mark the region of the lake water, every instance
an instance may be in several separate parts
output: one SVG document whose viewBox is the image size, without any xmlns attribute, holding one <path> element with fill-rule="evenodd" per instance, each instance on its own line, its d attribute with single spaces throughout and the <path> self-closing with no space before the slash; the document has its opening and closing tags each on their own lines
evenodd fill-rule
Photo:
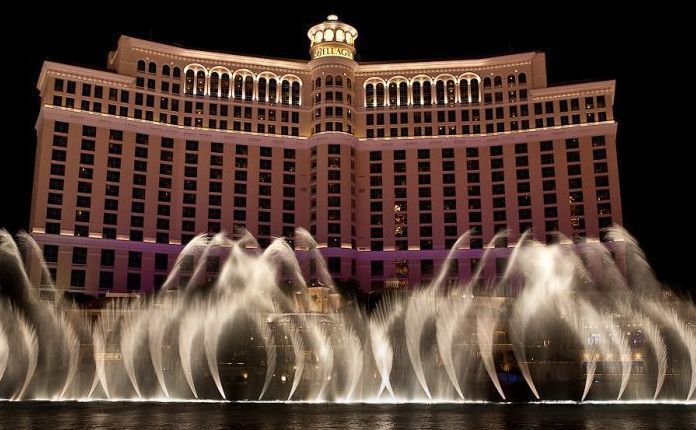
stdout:
<svg viewBox="0 0 696 430">
<path fill-rule="evenodd" d="M 434 429 L 438 428 L 471 429 L 523 428 L 544 430 L 561 429 L 696 429 L 696 405 L 670 404 L 450 404 L 342 404 L 299 404 L 197 403 L 101 402 L 34 402 L 0 402 L 0 429 L 34 429 L 38 428 L 61 429 L 171 429 L 224 428 L 247 429 L 356 429 L 360 428 L 381 429 Z"/>
</svg>

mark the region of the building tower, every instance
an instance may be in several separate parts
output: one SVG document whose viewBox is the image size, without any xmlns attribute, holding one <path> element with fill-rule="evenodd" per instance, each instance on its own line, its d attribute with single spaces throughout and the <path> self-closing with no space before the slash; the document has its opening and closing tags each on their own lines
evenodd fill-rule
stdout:
<svg viewBox="0 0 696 430">
<path fill-rule="evenodd" d="M 337 15 L 329 15 L 325 21 L 310 28 L 307 34 L 310 40 L 310 67 L 312 92 L 312 131 L 307 143 L 310 148 L 310 229 L 320 248 L 329 247 L 324 251 L 332 273 L 350 274 L 355 272 L 355 258 L 347 259 L 332 255 L 333 248 L 355 249 L 355 157 L 357 140 L 354 136 L 353 108 L 354 92 L 354 73 L 358 65 L 354 59 L 356 53 L 355 44 L 358 34 L 355 28 L 338 20 Z"/>
</svg>

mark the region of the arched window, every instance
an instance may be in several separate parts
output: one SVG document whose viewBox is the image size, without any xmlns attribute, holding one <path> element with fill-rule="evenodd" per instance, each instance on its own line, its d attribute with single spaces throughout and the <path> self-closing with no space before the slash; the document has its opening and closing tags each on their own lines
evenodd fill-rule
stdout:
<svg viewBox="0 0 696 430">
<path fill-rule="evenodd" d="M 219 85 L 219 75 L 217 72 L 213 72 L 210 76 L 210 95 L 214 97 L 218 97 Z"/>
<path fill-rule="evenodd" d="M 509 74 L 507 78 L 507 82 L 508 86 L 514 85 L 516 83 L 516 79 L 514 74 Z"/>
<path fill-rule="evenodd" d="M 204 95 L 205 93 L 205 72 L 201 70 L 196 73 L 196 90 L 195 88 L 196 95 Z"/>
<path fill-rule="evenodd" d="M 399 104 L 402 106 L 407 106 L 408 104 L 408 84 L 405 82 L 401 82 L 399 85 Z"/>
<path fill-rule="evenodd" d="M 266 101 L 267 95 L 267 80 L 264 78 L 259 78 L 258 83 L 258 100 L 261 101 Z"/>
<path fill-rule="evenodd" d="M 495 76 L 494 79 L 494 87 L 496 87 L 497 88 L 502 86 L 502 78 L 499 76 Z"/>
<path fill-rule="evenodd" d="M 526 84 L 526 74 L 524 73 L 519 73 L 518 78 L 519 85 L 520 84 Z"/>
<path fill-rule="evenodd" d="M 460 99 L 461 103 L 469 103 L 469 82 L 465 79 L 461 79 L 460 82 Z"/>
<path fill-rule="evenodd" d="M 292 104 L 296 106 L 300 106 L 300 86 L 299 82 L 293 82 L 291 87 L 292 97 Z"/>
<path fill-rule="evenodd" d="M 246 76 L 244 82 L 244 99 L 248 101 L 252 100 L 253 98 L 253 77 L 251 76 Z"/>
<path fill-rule="evenodd" d="M 335 86 L 340 87 L 344 86 L 343 85 L 343 80 L 342 76 L 338 75 L 336 76 L 335 77 L 334 82 Z"/>
<path fill-rule="evenodd" d="M 369 107 L 374 107 L 374 85 L 369 83 L 366 87 L 366 106 Z"/>
<path fill-rule="evenodd" d="M 289 81 L 285 80 L 284 80 L 281 85 L 281 100 L 282 104 L 289 104 L 290 98 L 290 85 Z"/>
<path fill-rule="evenodd" d="M 483 87 L 484 89 L 491 88 L 491 80 L 489 77 L 485 77 L 483 81 Z M 473 97 L 472 98 L 473 100 Z"/>
<path fill-rule="evenodd" d="M 426 105 L 431 105 L 432 103 L 432 87 L 431 82 L 427 81 L 423 83 L 423 104 Z"/>
<path fill-rule="evenodd" d="M 476 79 L 474 79 L 470 81 L 470 99 L 472 103 L 479 103 L 480 101 L 479 81 Z M 484 79 L 484 83 L 485 85 L 485 81 Z"/>
<path fill-rule="evenodd" d="M 270 80 L 269 78 L 269 102 L 272 103 L 276 103 L 277 99 L 277 82 L 276 80 L 271 78 Z"/>
<path fill-rule="evenodd" d="M 210 74 L 210 96 L 212 97 L 216 97 L 218 96 L 218 92 L 220 89 L 220 75 L 216 72 L 214 72 Z"/>
<path fill-rule="evenodd" d="M 228 74 L 223 72 L 221 80 L 221 97 L 226 98 L 230 97 L 229 96 L 230 88 L 230 78 Z"/>
<path fill-rule="evenodd" d="M 393 82 L 389 84 L 389 105 L 392 106 L 396 106 L 397 104 L 397 84 Z"/>
<path fill-rule="evenodd" d="M 384 106 L 385 102 L 385 89 L 384 84 L 380 83 L 379 82 L 376 86 L 376 106 L 380 107 Z"/>
<path fill-rule="evenodd" d="M 148 72 L 151 73 L 156 73 L 157 67 L 157 66 L 154 62 L 150 62 L 148 66 Z"/>
<path fill-rule="evenodd" d="M 439 104 L 444 104 L 445 102 L 445 95 L 444 82 L 440 80 L 439 79 L 436 83 L 436 103 Z"/>
<path fill-rule="evenodd" d="M 347 86 L 348 89 L 352 89 L 352 82 L 350 78 L 346 78 Z"/>
<path fill-rule="evenodd" d="M 333 77 L 330 75 L 328 75 L 325 79 L 325 83 L 327 87 L 332 86 L 333 86 Z"/>
<path fill-rule="evenodd" d="M 315 89 L 317 89 L 321 88 L 321 78 L 319 77 L 317 77 L 315 81 Z"/>
<path fill-rule="evenodd" d="M 240 100 L 242 99 L 243 81 L 243 77 L 240 75 L 236 75 L 234 79 L 234 99 Z"/>
<path fill-rule="evenodd" d="M 170 66 L 168 65 L 163 65 L 162 68 L 162 75 L 165 76 L 169 76 L 170 74 Z"/>
<path fill-rule="evenodd" d="M 137 63 L 137 70 L 139 71 L 143 71 L 144 73 L 146 66 L 146 64 L 144 60 L 139 60 Z"/>
<path fill-rule="evenodd" d="M 178 67 L 174 67 L 173 70 L 173 77 L 176 78 L 180 78 L 181 74 L 181 69 Z"/>
<path fill-rule="evenodd" d="M 455 103 L 455 84 L 454 80 L 448 80 L 446 84 L 447 96 L 447 104 L 451 104 Z"/>
<path fill-rule="evenodd" d="M 413 100 L 413 105 L 416 106 L 420 106 L 421 104 L 421 86 L 420 82 L 415 82 L 412 84 Z"/>
<path fill-rule="evenodd" d="M 195 74 L 193 70 L 189 69 L 186 73 L 185 86 L 185 94 L 188 95 L 193 95 L 194 90 Z"/>
</svg>

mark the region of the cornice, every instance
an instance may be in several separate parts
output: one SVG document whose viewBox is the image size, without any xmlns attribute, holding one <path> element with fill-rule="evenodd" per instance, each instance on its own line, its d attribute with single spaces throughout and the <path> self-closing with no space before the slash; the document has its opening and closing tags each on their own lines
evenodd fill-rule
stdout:
<svg viewBox="0 0 696 430">
<path fill-rule="evenodd" d="M 613 121 L 606 121 L 602 122 L 588 123 L 548 127 L 473 135 L 416 136 L 402 137 L 368 138 L 358 138 L 361 148 L 375 149 L 388 147 L 393 149 L 414 148 L 427 148 L 437 145 L 442 145 L 446 142 L 471 146 L 483 146 L 497 144 L 510 144 L 541 140 L 546 140 L 564 137 L 589 135 L 616 132 L 619 123 Z"/>
<path fill-rule="evenodd" d="M 470 60 L 455 60 L 433 61 L 381 63 L 371 64 L 362 64 L 358 66 L 355 76 L 367 76 L 376 74 L 397 73 L 403 74 L 436 73 L 442 73 L 454 70 L 460 70 L 464 69 L 474 71 L 479 70 L 488 70 L 531 65 L 534 57 L 541 54 L 534 52 L 518 54 Z"/>
<path fill-rule="evenodd" d="M 186 63 L 194 63 L 198 62 L 207 63 L 212 66 L 221 65 L 230 68 L 237 68 L 260 67 L 282 72 L 305 73 L 311 73 L 310 61 L 264 58 L 198 50 L 183 48 L 126 36 L 122 36 L 119 40 L 119 50 L 128 49 L 148 55 L 154 55 Z M 529 66 L 535 57 L 542 54 L 534 52 L 524 53 L 470 60 L 453 60 L 379 63 L 358 65 L 354 76 L 367 76 L 373 74 L 392 73 L 396 71 L 400 73 L 444 73 L 452 71 L 465 69 L 475 71 L 481 71 L 505 68 Z"/>
<path fill-rule="evenodd" d="M 531 101 L 548 100 L 560 98 L 575 97 L 585 95 L 601 94 L 608 93 L 615 93 L 616 80 L 608 80 L 602 81 L 565 85 L 554 86 L 543 88 L 533 88 L 529 90 L 529 97 Z"/>
<path fill-rule="evenodd" d="M 184 48 L 148 41 L 127 36 L 121 36 L 118 43 L 119 49 L 128 49 L 146 54 L 155 55 L 183 62 L 192 63 L 204 62 L 214 66 L 225 66 L 235 68 L 246 68 L 255 66 L 284 72 L 301 73 L 311 73 L 307 61 L 275 59 L 204 51 Z"/>
<path fill-rule="evenodd" d="M 343 69 L 352 73 L 355 72 L 353 68 L 347 65 L 338 63 L 333 63 L 331 64 L 323 64 L 312 67 L 311 71 L 316 72 L 317 70 L 328 69 Z"/>
<path fill-rule="evenodd" d="M 133 85 L 135 81 L 135 77 L 127 76 L 115 73 L 82 67 L 69 65 L 47 61 L 44 61 L 42 67 L 37 83 L 37 88 L 40 92 L 44 86 L 45 80 L 48 75 L 52 76 L 89 82 L 99 84 L 123 87 L 129 87 Z"/>
<path fill-rule="evenodd" d="M 308 137 L 271 134 L 231 130 L 212 129 L 162 123 L 129 117 L 124 117 L 103 113 L 84 111 L 78 109 L 54 106 L 45 103 L 40 109 L 38 123 L 41 118 L 68 121 L 78 119 L 88 125 L 117 128 L 126 131 L 138 132 L 159 135 L 177 133 L 188 139 L 206 139 L 214 141 L 220 141 L 245 139 L 251 142 L 260 140 L 275 142 L 281 145 L 293 145 L 302 143 Z"/>
</svg>

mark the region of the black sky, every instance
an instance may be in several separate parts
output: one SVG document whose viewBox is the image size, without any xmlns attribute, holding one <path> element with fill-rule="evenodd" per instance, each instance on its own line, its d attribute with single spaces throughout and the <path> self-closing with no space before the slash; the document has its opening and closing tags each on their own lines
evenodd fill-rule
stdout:
<svg viewBox="0 0 696 430">
<path fill-rule="evenodd" d="M 299 0 L 294 8 L 262 2 L 186 2 L 194 7 L 189 10 L 172 2 L 148 5 L 144 1 L 130 4 L 125 2 L 19 6 L 16 12 L 3 15 L 21 30 L 4 29 L 3 104 L 6 110 L 0 153 L 0 226 L 13 231 L 27 227 L 35 148 L 34 124 L 38 113 L 38 95 L 35 86 L 43 59 L 104 69 L 108 51 L 114 49 L 120 34 L 205 50 L 264 56 L 308 59 L 306 30 L 332 12 L 358 29 L 358 61 L 457 59 L 539 50 L 546 52 L 549 84 L 594 80 L 617 79 L 615 115 L 620 124 L 618 141 L 624 225 L 639 240 L 661 281 L 693 290 L 695 284 L 691 276 L 693 220 L 687 207 L 693 192 L 691 148 L 694 137 L 687 133 L 690 112 L 677 107 L 690 92 L 693 81 L 683 63 L 690 62 L 692 36 L 686 14 L 672 13 L 668 5 L 616 7 L 604 2 L 490 3 L 477 6 L 470 2 L 427 2 L 418 8 L 415 3 L 336 1 L 308 2 Z"/>
</svg>

